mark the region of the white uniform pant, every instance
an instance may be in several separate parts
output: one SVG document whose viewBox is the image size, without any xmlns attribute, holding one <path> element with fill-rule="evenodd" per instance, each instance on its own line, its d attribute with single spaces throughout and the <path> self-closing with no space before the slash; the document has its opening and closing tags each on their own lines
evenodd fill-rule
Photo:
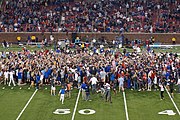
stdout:
<svg viewBox="0 0 180 120">
<path fill-rule="evenodd" d="M 4 85 L 8 84 L 8 77 L 5 77 L 4 81 Z"/>
<path fill-rule="evenodd" d="M 64 94 L 61 94 L 60 97 L 60 102 L 61 100 L 63 105 L 64 101 Z"/>
<path fill-rule="evenodd" d="M 13 78 L 10 77 L 9 85 L 10 87 L 11 81 L 15 87 L 15 82 Z"/>
</svg>

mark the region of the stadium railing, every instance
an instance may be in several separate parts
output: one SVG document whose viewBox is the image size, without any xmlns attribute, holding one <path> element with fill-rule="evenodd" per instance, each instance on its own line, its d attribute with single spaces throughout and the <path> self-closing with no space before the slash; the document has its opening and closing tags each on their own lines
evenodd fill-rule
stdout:
<svg viewBox="0 0 180 120">
<path fill-rule="evenodd" d="M 27 43 L 27 37 L 30 36 L 34 35 L 39 38 L 37 39 L 40 41 L 44 39 L 44 37 L 48 39 L 51 34 L 54 36 L 55 40 L 61 39 L 65 39 L 68 38 L 71 42 L 72 38 L 72 32 L 67 33 L 65 32 L 56 32 L 50 33 L 52 32 L 46 32 L 42 34 L 41 32 L 0 32 L 0 42 L 2 42 L 5 40 L 8 42 L 13 42 L 17 41 L 16 38 L 17 36 L 21 36 L 21 41 L 25 42 L 26 41 Z M 127 40 L 133 40 L 138 39 L 144 41 L 145 41 L 153 37 L 155 38 L 155 42 L 158 42 L 167 44 L 171 44 L 172 42 L 172 38 L 175 37 L 176 39 L 176 43 L 179 44 L 180 44 L 180 39 L 179 41 L 180 35 L 180 33 L 123 33 L 124 37 L 127 38 L 129 39 Z M 96 32 L 81 32 L 76 35 L 80 38 L 82 38 L 88 36 L 88 39 L 91 40 L 95 38 L 97 41 L 98 39 L 103 37 L 103 38 L 108 41 L 111 41 L 116 39 L 116 36 L 120 36 L 123 35 L 119 33 L 107 32 L 100 32 L 102 33 Z"/>
</svg>

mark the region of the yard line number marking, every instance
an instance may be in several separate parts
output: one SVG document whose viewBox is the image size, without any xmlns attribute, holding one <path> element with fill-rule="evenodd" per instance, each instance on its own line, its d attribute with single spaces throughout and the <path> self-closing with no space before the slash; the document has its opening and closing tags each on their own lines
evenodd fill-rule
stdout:
<svg viewBox="0 0 180 120">
<path fill-rule="evenodd" d="M 74 120 L 75 115 L 78 103 L 81 91 L 81 89 L 79 89 L 79 90 L 76 102 L 73 113 L 72 118 L 71 120 Z"/>
<path fill-rule="evenodd" d="M 166 92 L 168 93 L 169 97 L 171 100 L 179 115 L 180 115 L 180 112 L 177 106 L 171 96 L 166 87 L 165 88 Z"/>
<path fill-rule="evenodd" d="M 84 115 L 88 115 L 95 114 L 97 112 L 95 110 L 89 109 L 81 109 L 83 110 L 79 110 L 79 113 Z M 87 111 L 89 112 L 84 112 Z"/>
<path fill-rule="evenodd" d="M 36 89 L 29 100 L 28 101 L 20 113 L 16 119 L 16 120 L 20 120 L 19 119 L 29 104 L 38 90 L 39 89 Z"/>
<path fill-rule="evenodd" d="M 126 99 L 125 92 L 123 92 L 124 103 L 126 116 L 126 120 L 130 120 L 129 119 L 127 108 L 127 104 Z"/>
<path fill-rule="evenodd" d="M 70 109 L 55 109 L 57 110 L 52 113 L 57 114 L 59 115 L 60 114 L 70 114 L 70 112 L 71 114 Z"/>
</svg>

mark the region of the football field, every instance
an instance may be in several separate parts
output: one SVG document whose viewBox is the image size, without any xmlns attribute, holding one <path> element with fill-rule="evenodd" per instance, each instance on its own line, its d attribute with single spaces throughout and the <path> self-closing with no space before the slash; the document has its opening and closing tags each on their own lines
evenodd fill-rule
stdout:
<svg viewBox="0 0 180 120">
<path fill-rule="evenodd" d="M 83 101 L 80 93 L 79 95 L 79 90 L 75 89 L 72 90 L 72 98 L 65 98 L 64 105 L 59 101 L 59 97 L 56 93 L 56 96 L 50 96 L 50 87 L 47 87 L 47 89 L 42 88 L 36 91 L 34 88 L 28 89 L 28 86 L 23 86 L 21 90 L 19 87 L 14 87 L 14 89 L 6 86 L 5 89 L 1 89 L 5 86 L 0 85 L 0 120 L 179 120 L 180 116 L 178 112 L 173 103 L 165 91 L 165 99 L 160 101 L 159 95 L 159 91 L 140 91 L 142 92 L 127 90 L 126 89 L 124 97 L 122 92 L 118 93 L 116 97 L 112 91 L 112 103 L 108 102 L 101 98 L 100 94 L 91 94 L 90 97 L 92 101 Z M 174 101 L 179 111 L 180 105 L 180 94 L 175 93 Z M 57 86 L 57 90 L 61 89 Z M 169 115 L 174 113 L 176 115 Z M 161 112 L 161 114 L 157 113 Z"/>
</svg>

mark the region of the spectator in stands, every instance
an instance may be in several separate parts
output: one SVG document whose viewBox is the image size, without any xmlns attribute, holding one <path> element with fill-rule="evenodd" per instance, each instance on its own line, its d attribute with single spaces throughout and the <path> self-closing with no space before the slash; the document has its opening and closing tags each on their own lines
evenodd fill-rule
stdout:
<svg viewBox="0 0 180 120">
<path fill-rule="evenodd" d="M 31 1 L 13 0 L 9 0 L 2 5 L 3 10 L 0 17 L 2 22 L 0 22 L 0 31 L 5 32 L 60 32 L 121 32 L 170 32 L 179 32 L 180 30 L 179 18 L 178 14 L 180 10 L 179 4 L 179 0 L 171 1 L 163 0 L 159 2 L 152 0 L 141 1 L 133 0 L 128 0 L 124 1 L 114 0 L 90 1 L 92 2 L 83 1 L 79 1 L 71 2 L 55 0 L 48 1 L 44 0 L 39 1 L 29 0 Z"/>
</svg>

